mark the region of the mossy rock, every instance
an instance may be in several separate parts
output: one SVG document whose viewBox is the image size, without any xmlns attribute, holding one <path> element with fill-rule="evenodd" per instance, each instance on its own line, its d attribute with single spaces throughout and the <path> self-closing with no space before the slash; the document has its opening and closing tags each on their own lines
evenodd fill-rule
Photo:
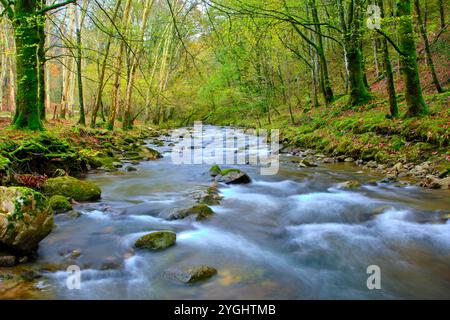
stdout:
<svg viewBox="0 0 450 320">
<path fill-rule="evenodd" d="M 171 231 L 158 231 L 146 235 L 138 239 L 135 243 L 135 247 L 141 249 L 161 250 L 169 247 L 175 245 L 176 241 L 176 234 Z"/>
<path fill-rule="evenodd" d="M 194 206 L 190 208 L 176 211 L 170 215 L 169 214 L 168 220 L 178 220 L 186 218 L 190 216 L 196 216 L 196 220 L 199 221 L 204 220 L 214 215 L 214 211 L 207 205 L 202 203 L 199 204 Z"/>
<path fill-rule="evenodd" d="M 56 213 L 62 213 L 70 211 L 73 209 L 72 205 L 69 201 L 65 196 L 58 195 L 54 195 L 49 199 L 48 204 L 49 202 L 49 207 Z"/>
<path fill-rule="evenodd" d="M 340 188 L 345 189 L 355 189 L 360 187 L 361 185 L 358 181 L 354 180 L 349 180 L 351 181 L 347 181 L 341 184 L 340 183 Z"/>
<path fill-rule="evenodd" d="M 51 231 L 53 227 L 53 213 L 48 206 L 47 199 L 40 193 L 34 190 L 24 187 L 0 187 L 0 246 L 14 253 L 20 253 L 27 254 L 35 250 L 39 242 L 47 236 Z"/>
<path fill-rule="evenodd" d="M 205 265 L 199 265 L 197 266 L 181 268 L 173 268 L 166 271 L 166 275 L 167 275 L 171 278 L 180 282 L 187 284 L 192 284 L 207 280 L 211 278 L 217 274 L 217 270 L 215 268 Z"/>
<path fill-rule="evenodd" d="M 44 193 L 51 196 L 54 195 L 61 195 L 76 201 L 95 201 L 101 199 L 101 190 L 98 186 L 91 182 L 86 181 L 82 181 L 75 178 L 68 176 L 60 177 L 49 179 L 46 181 L 42 188 Z"/>
<path fill-rule="evenodd" d="M 142 158 L 146 158 L 149 160 L 155 160 L 163 158 L 162 154 L 158 151 L 154 149 L 147 147 L 144 146 L 140 148 L 139 156 Z"/>
<path fill-rule="evenodd" d="M 221 174 L 222 170 L 221 169 L 218 165 L 214 165 L 210 168 L 209 172 L 212 177 L 215 177 Z"/>
<path fill-rule="evenodd" d="M 234 169 L 232 168 L 230 169 L 222 170 L 221 173 L 214 179 L 218 182 L 222 182 L 226 184 L 246 184 L 251 183 L 251 178 L 244 172 L 238 169 Z"/>
<path fill-rule="evenodd" d="M 7 185 L 9 182 L 11 178 L 11 174 L 10 167 L 11 161 L 7 158 L 4 157 L 0 155 L 0 185 Z"/>
</svg>

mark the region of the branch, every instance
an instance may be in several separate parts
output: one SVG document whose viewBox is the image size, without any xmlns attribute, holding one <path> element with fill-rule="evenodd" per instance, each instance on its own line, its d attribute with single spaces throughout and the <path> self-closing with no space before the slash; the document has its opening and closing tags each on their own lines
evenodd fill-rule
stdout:
<svg viewBox="0 0 450 320">
<path fill-rule="evenodd" d="M 384 37 L 393 47 L 399 54 L 405 57 L 408 55 L 406 54 L 402 51 L 400 49 L 390 37 L 385 33 L 379 29 L 375 29 L 377 33 L 378 33 Z"/>
<path fill-rule="evenodd" d="M 68 0 L 63 2 L 54 4 L 43 8 L 41 10 L 37 11 L 37 14 L 44 14 L 48 12 L 65 6 L 71 4 L 76 3 L 77 0 Z"/>
</svg>

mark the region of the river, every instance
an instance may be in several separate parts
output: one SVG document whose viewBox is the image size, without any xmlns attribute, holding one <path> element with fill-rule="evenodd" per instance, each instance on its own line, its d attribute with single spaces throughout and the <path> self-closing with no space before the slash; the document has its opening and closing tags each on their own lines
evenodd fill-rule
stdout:
<svg viewBox="0 0 450 320">
<path fill-rule="evenodd" d="M 314 168 L 299 168 L 283 154 L 279 174 L 272 176 L 262 176 L 257 166 L 248 165 L 238 166 L 252 177 L 252 183 L 247 185 L 221 186 L 220 191 L 224 198 L 220 205 L 212 207 L 216 214 L 210 219 L 200 222 L 190 219 L 171 221 L 163 219 L 165 213 L 176 207 L 182 208 L 196 203 L 192 195 L 210 186 L 209 165 L 176 165 L 171 160 L 169 138 L 165 137 L 165 146 L 150 146 L 164 153 L 164 159 L 140 163 L 137 171 L 119 175 L 100 173 L 87 177 L 103 189 L 102 202 L 76 206 L 82 215 L 75 219 L 63 214 L 55 217 L 56 228 L 40 245 L 37 266 L 67 264 L 67 255 L 75 249 L 81 254 L 72 261 L 82 269 L 81 290 L 70 290 L 66 287 L 67 271 L 49 271 L 37 282 L 43 297 L 61 299 L 385 299 L 450 298 L 450 224 L 447 220 L 450 209 L 450 193 L 446 191 L 432 191 L 413 186 L 399 187 L 395 185 L 368 182 L 379 177 L 352 164 L 324 164 Z M 208 281 L 194 285 L 179 284 L 165 276 L 165 270 L 173 267 L 206 264 L 217 268 L 218 274 Z M 162 251 L 154 252 L 133 250 L 134 240 L 154 230 L 174 230 L 177 234 L 177 245 Z M 379 266 L 381 273 L 381 290 L 368 290 L 367 283 L 369 266 Z M 338 184 L 347 180 L 359 180 L 363 186 L 353 191 L 340 189 Z M 218 135 L 223 129 L 216 128 Z"/>
</svg>

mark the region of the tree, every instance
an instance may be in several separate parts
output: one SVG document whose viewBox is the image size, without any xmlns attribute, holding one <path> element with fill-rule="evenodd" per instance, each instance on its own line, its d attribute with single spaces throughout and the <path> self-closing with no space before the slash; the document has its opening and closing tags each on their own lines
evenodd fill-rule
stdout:
<svg viewBox="0 0 450 320">
<path fill-rule="evenodd" d="M 442 93 L 444 91 L 440 84 L 438 77 L 436 73 L 434 64 L 431 52 L 430 45 L 427 34 L 426 25 L 422 17 L 420 6 L 420 0 L 414 0 L 415 7 L 417 15 L 418 23 L 420 32 L 422 36 L 424 43 L 426 56 L 427 64 L 430 70 L 432 76 L 433 82 L 438 93 Z"/>
<path fill-rule="evenodd" d="M 384 72 L 386 80 L 386 86 L 389 98 L 390 114 L 392 118 L 397 118 L 399 115 L 398 107 L 396 97 L 394 78 L 389 52 L 388 42 L 386 38 L 382 36 L 381 41 L 382 51 L 384 68 Z M 380 9 L 380 15 L 381 19 L 384 19 L 385 15 L 384 9 L 383 0 L 377 0 L 377 3 Z"/>
<path fill-rule="evenodd" d="M 363 55 L 361 48 L 361 12 L 363 12 L 362 1 L 360 0 L 350 0 L 346 12 L 348 17 L 345 17 L 345 12 L 342 0 L 338 0 L 339 17 L 341 26 L 346 57 L 346 62 L 348 65 L 348 71 L 350 90 L 350 101 L 352 105 L 359 105 L 365 103 L 371 99 L 372 97 L 367 88 L 365 81 Z"/>
<path fill-rule="evenodd" d="M 398 33 L 401 64 L 401 69 L 405 84 L 405 96 L 408 109 L 407 114 L 408 117 L 412 117 L 424 115 L 428 112 L 427 107 L 423 98 L 417 61 L 416 45 L 413 27 L 411 11 L 411 0 L 397 0 Z"/>
<path fill-rule="evenodd" d="M 45 82 L 44 78 L 45 50 L 45 24 L 46 14 L 50 11 L 64 6 L 68 4 L 76 2 L 76 0 L 70 0 L 46 6 L 44 0 L 16 0 L 12 1 L 0 0 L 8 17 L 12 22 L 16 47 L 16 65 L 17 83 L 16 110 L 13 122 L 13 127 L 20 129 L 43 130 L 42 117 L 43 109 L 45 109 Z"/>
</svg>

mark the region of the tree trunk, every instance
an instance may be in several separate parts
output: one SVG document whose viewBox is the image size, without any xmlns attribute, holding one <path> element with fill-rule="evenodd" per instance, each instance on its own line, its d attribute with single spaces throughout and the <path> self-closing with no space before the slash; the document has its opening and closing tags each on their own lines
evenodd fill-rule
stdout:
<svg viewBox="0 0 450 320">
<path fill-rule="evenodd" d="M 82 5 L 83 9 L 83 13 L 79 22 L 79 15 L 77 7 L 75 14 L 76 26 L 77 50 L 76 62 L 77 70 L 78 101 L 79 103 L 79 117 L 78 124 L 85 126 L 86 124 L 84 101 L 83 85 L 82 76 L 82 28 L 86 14 L 87 5 L 87 1 L 85 0 Z"/>
<path fill-rule="evenodd" d="M 39 65 L 37 57 L 41 54 L 39 47 L 41 43 L 38 27 L 39 22 L 36 16 L 36 1 L 16 0 L 14 8 L 14 18 L 13 22 L 16 47 L 16 66 L 17 82 L 16 111 L 13 122 L 13 127 L 19 129 L 42 130 L 43 126 L 41 119 L 38 101 L 39 101 L 38 88 L 39 83 L 38 78 Z"/>
<path fill-rule="evenodd" d="M 310 1 L 312 15 L 315 26 L 315 30 L 317 37 L 317 52 L 319 57 L 321 70 L 321 75 L 323 78 L 323 91 L 326 104 L 330 103 L 334 100 L 334 96 L 329 77 L 327 61 L 326 61 L 321 30 L 320 23 L 319 19 L 315 0 Z"/>
<path fill-rule="evenodd" d="M 440 21 L 440 25 L 441 29 L 444 29 L 446 25 L 445 20 L 445 12 L 443 0 L 439 0 L 439 5 Z"/>
<path fill-rule="evenodd" d="M 363 58 L 361 50 L 360 29 L 360 17 L 359 15 L 361 7 L 360 0 L 351 0 L 347 12 L 348 17 L 345 20 L 343 7 L 341 1 L 338 2 L 339 14 L 342 29 L 344 33 L 343 37 L 347 63 L 348 63 L 348 74 L 350 90 L 350 102 L 352 106 L 363 104 L 370 100 L 371 96 L 367 89 L 363 66 Z"/>
<path fill-rule="evenodd" d="M 393 71 L 389 53 L 388 44 L 386 38 L 382 37 L 381 41 L 384 69 L 386 81 L 386 86 L 389 98 L 390 110 L 390 114 L 392 118 L 397 118 L 399 115 L 398 107 L 397 103 L 396 96 Z M 380 14 L 382 19 L 384 19 L 385 15 L 384 11 L 383 0 L 377 0 L 377 3 L 380 9 Z"/>
<path fill-rule="evenodd" d="M 422 18 L 422 16 L 420 8 L 420 4 L 419 0 L 414 0 L 417 16 L 420 32 L 422 36 L 424 42 L 427 62 L 427 64 L 430 70 L 432 77 L 434 85 L 438 93 L 440 93 L 444 92 L 440 84 L 438 77 L 436 73 L 434 64 L 431 52 L 425 24 Z"/>
<path fill-rule="evenodd" d="M 428 113 L 427 107 L 423 98 L 419 75 L 417 60 L 416 46 L 413 29 L 411 10 L 411 0 L 397 0 L 397 14 L 399 22 L 398 26 L 399 46 L 402 53 L 401 56 L 401 67 L 405 85 L 405 96 L 408 109 L 406 116 L 411 117 L 420 116 Z"/>
</svg>

